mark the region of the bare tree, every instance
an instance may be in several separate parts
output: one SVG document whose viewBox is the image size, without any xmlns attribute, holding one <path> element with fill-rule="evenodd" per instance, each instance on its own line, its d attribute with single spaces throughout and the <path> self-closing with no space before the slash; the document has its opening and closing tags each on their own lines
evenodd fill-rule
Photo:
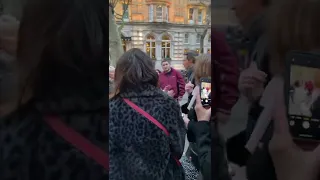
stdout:
<svg viewBox="0 0 320 180">
<path fill-rule="evenodd" d="M 118 29 L 121 34 L 121 31 L 125 23 L 125 14 L 128 13 L 129 4 L 130 6 L 132 1 L 133 0 L 109 0 L 113 2 L 112 4 L 114 4 L 113 7 L 114 7 L 118 4 L 120 3 L 127 6 L 123 6 L 122 12 L 121 13 L 119 12 L 113 11 L 114 17 L 117 22 L 120 22 L 120 27 L 119 25 Z"/>
<path fill-rule="evenodd" d="M 197 37 L 199 33 L 200 37 L 200 53 L 203 54 L 204 52 L 204 40 L 206 36 L 208 31 L 211 27 L 211 8 L 210 4 L 209 6 L 205 4 L 205 3 L 200 0 L 200 4 L 201 4 L 205 6 L 207 6 L 207 13 L 205 19 L 205 25 L 202 25 L 201 32 L 195 28 L 195 30 L 197 34 Z"/>
<path fill-rule="evenodd" d="M 110 65 L 115 66 L 117 61 L 124 52 L 123 49 L 121 39 L 121 31 L 124 25 L 124 14 L 128 11 L 128 7 L 131 2 L 131 0 L 109 0 L 109 48 L 110 60 L 109 58 Z M 115 12 L 115 8 L 119 3 L 123 4 L 127 4 L 126 9 L 123 9 L 122 13 Z M 118 27 L 116 21 L 120 19 L 122 24 Z"/>
</svg>

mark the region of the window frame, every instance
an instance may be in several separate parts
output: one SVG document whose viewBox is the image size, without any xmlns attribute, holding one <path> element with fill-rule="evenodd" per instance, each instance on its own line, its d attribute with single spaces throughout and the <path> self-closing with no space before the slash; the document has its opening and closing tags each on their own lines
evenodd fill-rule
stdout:
<svg viewBox="0 0 320 180">
<path fill-rule="evenodd" d="M 201 34 L 197 33 L 196 38 L 196 44 L 200 44 L 201 40 Z M 198 37 L 199 35 L 199 39 Z"/>
<path fill-rule="evenodd" d="M 190 38 L 189 33 L 185 33 L 184 36 L 184 44 L 189 44 L 189 40 Z M 186 36 L 187 34 L 187 38 Z M 186 42 L 186 40 L 187 40 L 187 41 Z"/>
<path fill-rule="evenodd" d="M 156 41 L 155 37 L 151 34 L 149 34 L 146 36 L 145 43 L 146 41 L 145 50 L 146 54 L 147 54 L 151 57 L 149 58 L 156 59 Z M 154 57 L 151 55 L 153 54 L 152 51 L 154 51 Z M 149 48 L 149 52 L 146 50 Z M 149 47 L 147 45 L 149 42 Z M 154 43 L 154 47 L 152 46 Z M 151 37 L 153 38 L 148 38 Z"/>
</svg>

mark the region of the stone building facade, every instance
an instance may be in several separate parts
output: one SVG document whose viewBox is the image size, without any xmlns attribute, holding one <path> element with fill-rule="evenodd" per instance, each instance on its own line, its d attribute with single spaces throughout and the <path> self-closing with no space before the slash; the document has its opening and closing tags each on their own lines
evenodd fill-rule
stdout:
<svg viewBox="0 0 320 180">
<path fill-rule="evenodd" d="M 122 3 L 118 3 L 115 9 L 116 17 L 122 17 L 117 20 L 120 27 L 122 25 L 121 33 L 123 41 L 123 46 L 125 51 L 134 48 L 140 48 L 156 61 L 157 67 L 162 59 L 170 59 L 173 65 L 174 65 L 178 68 L 182 68 L 182 61 L 184 58 L 184 51 L 193 50 L 200 52 L 200 46 L 201 36 L 207 28 L 207 32 L 203 40 L 203 53 L 211 53 L 211 28 L 208 24 L 208 7 L 212 1 L 208 0 L 131 0 L 127 4 L 128 0 L 123 0 Z M 229 0 L 218 1 L 212 4 L 211 14 L 212 14 L 211 22 L 212 26 L 219 28 L 224 28 L 231 24 L 232 24 L 229 4 L 225 2 Z"/>
</svg>

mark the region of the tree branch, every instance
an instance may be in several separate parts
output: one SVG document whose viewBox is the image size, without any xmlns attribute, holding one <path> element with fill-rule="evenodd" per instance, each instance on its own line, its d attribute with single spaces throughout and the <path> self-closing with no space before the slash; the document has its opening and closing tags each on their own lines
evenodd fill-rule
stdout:
<svg viewBox="0 0 320 180">
<path fill-rule="evenodd" d="M 195 28 L 195 32 L 198 34 L 197 28 Z"/>
</svg>

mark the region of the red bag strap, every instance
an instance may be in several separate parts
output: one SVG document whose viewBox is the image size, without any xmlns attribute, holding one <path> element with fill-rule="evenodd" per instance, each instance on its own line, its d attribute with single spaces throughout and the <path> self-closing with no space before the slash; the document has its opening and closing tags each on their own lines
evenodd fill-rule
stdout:
<svg viewBox="0 0 320 180">
<path fill-rule="evenodd" d="M 55 116 L 49 116 L 44 118 L 45 122 L 58 134 L 65 140 L 71 144 L 87 156 L 93 159 L 96 163 L 100 164 L 103 168 L 109 171 L 109 157 L 107 153 L 97 146 L 90 142 L 90 141 L 74 130 L 66 125 L 66 124 L 62 122 L 60 118 Z"/>
<path fill-rule="evenodd" d="M 168 136 L 170 136 L 169 132 L 165 127 L 149 114 L 143 110 L 135 104 L 129 100 L 125 98 L 122 99 L 127 103 L 127 104 L 138 112 L 149 120 L 158 127 Z"/>
<path fill-rule="evenodd" d="M 135 104 L 128 99 L 124 98 L 123 99 L 127 104 L 138 112 L 149 120 L 159 128 L 168 136 L 170 136 L 169 131 L 158 121 L 149 114 L 143 110 Z M 177 158 L 173 156 L 172 156 L 178 165 L 181 166 L 181 164 L 178 158 Z"/>
</svg>

